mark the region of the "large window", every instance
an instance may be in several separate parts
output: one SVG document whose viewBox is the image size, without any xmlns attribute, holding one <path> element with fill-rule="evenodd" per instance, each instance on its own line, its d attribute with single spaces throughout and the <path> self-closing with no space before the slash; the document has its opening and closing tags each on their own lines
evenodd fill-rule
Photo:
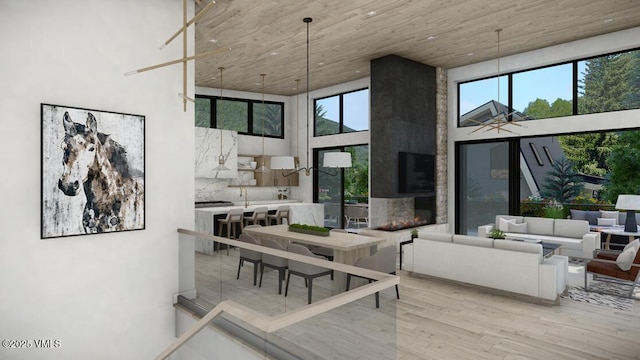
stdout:
<svg viewBox="0 0 640 360">
<path fill-rule="evenodd" d="M 196 95 L 195 114 L 195 126 L 208 127 L 230 130 L 234 130 L 242 134 L 262 136 L 264 131 L 265 136 L 269 137 L 284 138 L 284 103 L 278 102 L 263 102 L 256 100 L 224 98 L 200 95 Z"/>
<path fill-rule="evenodd" d="M 324 156 L 327 152 L 342 151 L 348 152 L 352 159 L 352 167 L 338 170 L 320 168 L 325 171 L 314 171 L 314 202 L 324 204 L 325 217 L 324 226 L 334 228 L 355 228 L 368 227 L 368 198 L 369 194 L 368 185 L 369 172 L 368 145 L 355 145 L 351 146 L 318 149 L 314 149 L 314 162 L 322 164 Z"/>
<path fill-rule="evenodd" d="M 466 82 L 458 84 L 459 127 L 474 126 L 480 125 L 495 118 L 501 114 L 508 120 L 529 120 L 640 108 L 640 50 L 632 50 L 535 69 L 502 75 L 499 88 L 500 95 L 498 97 L 498 83 L 495 77 Z"/>
<path fill-rule="evenodd" d="M 315 125 L 314 132 L 315 136 L 329 135 L 368 130 L 369 110 L 369 88 L 336 95 L 328 97 L 314 100 L 315 110 Z"/>
</svg>

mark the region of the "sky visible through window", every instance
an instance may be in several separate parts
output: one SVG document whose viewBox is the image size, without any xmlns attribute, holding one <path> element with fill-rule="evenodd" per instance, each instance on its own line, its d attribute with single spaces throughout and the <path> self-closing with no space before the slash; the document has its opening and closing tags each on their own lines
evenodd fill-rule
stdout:
<svg viewBox="0 0 640 360">
<path fill-rule="evenodd" d="M 349 93 L 349 106 L 344 105 L 344 118 L 348 120 L 350 124 L 346 124 L 346 125 L 356 129 L 368 129 L 369 113 L 369 91 L 357 91 L 359 92 Z M 322 104 L 328 119 L 338 121 L 339 107 L 339 101 L 324 101 Z"/>
<path fill-rule="evenodd" d="M 523 111 L 527 106 L 537 98 L 546 99 L 550 104 L 558 98 L 568 100 L 572 99 L 572 64 L 564 64 L 566 65 L 557 66 L 514 74 L 514 110 Z M 487 82 L 481 81 L 463 84 L 464 88 L 460 105 L 460 114 L 462 115 L 484 104 L 492 99 L 498 100 L 498 90 L 496 80 L 492 79 L 491 84 L 493 88 L 493 93 L 487 93 Z M 505 105 L 508 101 L 508 86 L 506 76 L 501 76 L 500 91 L 499 101 Z M 581 81 L 584 77 L 584 62 L 579 62 L 578 76 Z"/>
</svg>

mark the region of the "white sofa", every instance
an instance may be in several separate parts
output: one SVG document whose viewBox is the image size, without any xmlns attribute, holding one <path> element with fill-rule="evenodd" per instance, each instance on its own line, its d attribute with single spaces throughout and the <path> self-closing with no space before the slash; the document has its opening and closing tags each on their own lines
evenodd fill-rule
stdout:
<svg viewBox="0 0 640 360">
<path fill-rule="evenodd" d="M 552 243 L 562 245 L 559 250 L 560 254 L 574 257 L 587 258 L 593 258 L 594 250 L 600 249 L 601 241 L 599 232 L 590 232 L 589 221 L 583 220 L 557 219 L 534 217 L 528 217 L 505 215 L 496 215 L 496 220 L 495 224 L 484 225 L 478 227 L 478 237 L 489 237 L 495 226 L 497 226 L 506 233 L 507 238 L 522 239 L 538 239 L 544 242 Z"/>
<path fill-rule="evenodd" d="M 544 258 L 541 244 L 507 240 L 497 240 L 472 236 L 441 233 L 420 232 L 414 243 L 405 246 L 405 265 L 408 271 L 427 275 L 482 286 L 559 302 L 559 295 L 564 293 L 567 285 L 568 257 L 560 255 L 554 255 L 548 258 Z"/>
</svg>

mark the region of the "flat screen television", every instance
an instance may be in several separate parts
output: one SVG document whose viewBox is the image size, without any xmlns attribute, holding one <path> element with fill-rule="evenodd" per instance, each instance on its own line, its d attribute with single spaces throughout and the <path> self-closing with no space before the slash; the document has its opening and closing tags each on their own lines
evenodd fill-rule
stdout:
<svg viewBox="0 0 640 360">
<path fill-rule="evenodd" d="M 399 193 L 431 193 L 435 192 L 435 155 L 404 152 L 399 152 Z"/>
</svg>

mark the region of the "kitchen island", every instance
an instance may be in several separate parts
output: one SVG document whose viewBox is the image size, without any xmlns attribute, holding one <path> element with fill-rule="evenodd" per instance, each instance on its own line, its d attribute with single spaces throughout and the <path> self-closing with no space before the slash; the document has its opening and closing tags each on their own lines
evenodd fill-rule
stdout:
<svg viewBox="0 0 640 360">
<path fill-rule="evenodd" d="M 323 226 L 324 220 L 324 208 L 323 204 L 295 202 L 290 200 L 284 201 L 275 200 L 271 202 L 261 201 L 249 202 L 249 206 L 239 205 L 195 209 L 195 231 L 210 234 L 217 234 L 217 220 L 225 217 L 229 210 L 234 209 L 244 209 L 245 216 L 250 215 L 256 207 L 266 206 L 270 213 L 274 213 L 279 206 L 284 205 L 289 205 L 291 209 L 291 222 L 319 226 Z M 209 255 L 213 254 L 213 242 L 196 238 L 195 246 L 195 250 Z"/>
</svg>

